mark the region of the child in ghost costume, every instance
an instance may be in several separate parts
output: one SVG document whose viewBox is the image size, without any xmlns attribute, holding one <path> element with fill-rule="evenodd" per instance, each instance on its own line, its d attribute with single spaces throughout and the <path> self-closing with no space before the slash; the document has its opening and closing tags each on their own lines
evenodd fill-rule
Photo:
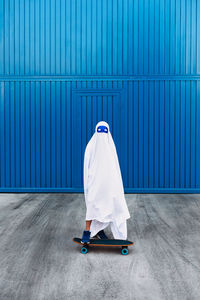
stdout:
<svg viewBox="0 0 200 300">
<path fill-rule="evenodd" d="M 83 232 L 82 239 L 82 243 L 89 243 L 90 238 L 96 236 L 103 239 L 107 238 L 104 229 L 109 225 L 115 239 L 127 239 L 127 225 L 126 220 L 130 218 L 129 212 L 124 195 L 123 184 L 116 149 L 109 128 L 109 126 L 106 122 L 102 121 L 96 125 L 95 132 L 86 147 L 84 157 L 84 190 L 86 206 L 86 228 Z"/>
</svg>

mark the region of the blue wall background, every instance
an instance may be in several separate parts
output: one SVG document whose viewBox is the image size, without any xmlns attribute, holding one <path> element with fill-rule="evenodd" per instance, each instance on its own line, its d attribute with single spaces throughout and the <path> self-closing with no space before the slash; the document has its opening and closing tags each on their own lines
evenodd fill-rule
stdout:
<svg viewBox="0 0 200 300">
<path fill-rule="evenodd" d="M 200 192 L 200 0 L 0 0 L 0 191 L 82 191 L 83 181 L 83 158 L 85 147 L 93 133 L 96 123 L 100 120 L 108 121 L 116 144 L 126 192 Z"/>
</svg>

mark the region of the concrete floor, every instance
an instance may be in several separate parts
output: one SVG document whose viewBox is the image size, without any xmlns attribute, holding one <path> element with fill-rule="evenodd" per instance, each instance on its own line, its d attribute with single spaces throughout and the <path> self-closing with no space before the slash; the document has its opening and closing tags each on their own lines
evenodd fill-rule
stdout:
<svg viewBox="0 0 200 300">
<path fill-rule="evenodd" d="M 71 239 L 75 236 L 81 237 L 85 221 L 85 204 L 83 194 L 0 194 L 0 300 L 15 299 L 24 300 L 83 299 L 120 299 L 155 300 L 170 299 L 191 300 L 200 299 L 200 195 L 167 194 L 147 195 L 126 194 L 127 203 L 132 217 L 128 221 L 128 239 L 135 241 L 135 245 L 131 248 L 128 256 L 122 256 L 117 248 L 92 248 L 88 254 L 84 255 L 80 253 L 80 246 L 73 243 Z M 110 229 L 106 229 L 107 234 L 111 237 Z"/>
</svg>

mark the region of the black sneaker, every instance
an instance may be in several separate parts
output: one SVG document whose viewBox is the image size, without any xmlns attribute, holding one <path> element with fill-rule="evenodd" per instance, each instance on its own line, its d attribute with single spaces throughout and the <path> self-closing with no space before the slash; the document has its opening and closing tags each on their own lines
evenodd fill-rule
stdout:
<svg viewBox="0 0 200 300">
<path fill-rule="evenodd" d="M 97 233 L 97 237 L 100 239 L 108 239 L 107 235 L 105 234 L 104 230 L 102 230 Z"/>
<path fill-rule="evenodd" d="M 81 241 L 81 243 L 85 244 L 83 243 L 90 243 L 90 236 L 91 232 L 89 231 L 84 230 L 83 233 Z"/>
</svg>

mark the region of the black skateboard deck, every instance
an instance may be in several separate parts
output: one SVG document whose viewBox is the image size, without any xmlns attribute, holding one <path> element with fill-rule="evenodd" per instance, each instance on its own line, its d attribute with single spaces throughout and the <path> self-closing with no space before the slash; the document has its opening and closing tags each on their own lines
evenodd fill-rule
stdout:
<svg viewBox="0 0 200 300">
<path fill-rule="evenodd" d="M 89 244 L 85 244 L 81 243 L 81 239 L 79 238 L 73 238 L 73 242 L 74 242 L 82 246 L 81 251 L 81 253 L 85 254 L 88 252 L 88 248 L 92 246 L 94 247 L 95 246 L 114 247 L 121 247 L 121 252 L 123 255 L 127 255 L 128 253 L 128 246 L 130 246 L 134 244 L 133 242 L 127 240 L 111 239 L 90 239 L 90 243 Z"/>
</svg>

